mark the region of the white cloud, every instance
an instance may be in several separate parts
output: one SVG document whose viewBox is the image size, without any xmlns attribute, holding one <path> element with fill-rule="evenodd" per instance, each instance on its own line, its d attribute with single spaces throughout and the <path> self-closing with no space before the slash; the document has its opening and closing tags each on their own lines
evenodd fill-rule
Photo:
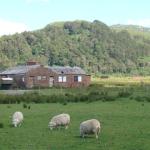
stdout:
<svg viewBox="0 0 150 150">
<path fill-rule="evenodd" d="M 10 21 L 6 20 L 0 19 L 0 35 L 7 35 L 17 33 L 21 33 L 21 32 L 29 30 L 27 26 L 23 23 Z"/>
<path fill-rule="evenodd" d="M 137 25 L 146 27 L 150 27 L 150 19 L 145 19 L 135 20 L 131 19 L 127 21 L 127 24 L 132 25 Z"/>
</svg>

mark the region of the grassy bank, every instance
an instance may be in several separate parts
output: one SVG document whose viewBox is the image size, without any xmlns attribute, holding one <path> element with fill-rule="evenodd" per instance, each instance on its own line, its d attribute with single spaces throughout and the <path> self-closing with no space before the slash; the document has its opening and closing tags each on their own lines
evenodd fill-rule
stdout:
<svg viewBox="0 0 150 150">
<path fill-rule="evenodd" d="M 13 103 L 32 103 L 30 102 L 37 103 L 61 103 L 65 105 L 69 102 L 86 102 L 88 103 L 96 101 L 113 101 L 123 99 L 127 99 L 141 101 L 145 101 L 150 102 L 150 77 L 131 77 L 111 77 L 106 79 L 98 78 L 93 78 L 90 86 L 85 88 L 81 87 L 82 88 L 58 88 L 40 89 L 42 88 L 32 90 L 30 91 L 17 90 L 13 91 L 5 91 L 5 93 L 1 91 L 0 96 L 0 103 L 6 104 Z"/>
</svg>

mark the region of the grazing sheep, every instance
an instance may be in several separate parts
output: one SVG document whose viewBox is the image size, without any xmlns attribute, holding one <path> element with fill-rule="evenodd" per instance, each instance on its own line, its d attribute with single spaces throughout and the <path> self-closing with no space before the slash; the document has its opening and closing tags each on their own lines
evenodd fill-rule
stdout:
<svg viewBox="0 0 150 150">
<path fill-rule="evenodd" d="M 23 116 L 22 112 L 15 112 L 12 117 L 12 125 L 13 123 L 14 127 L 17 127 L 19 125 L 20 126 L 23 120 Z"/>
<path fill-rule="evenodd" d="M 67 129 L 70 122 L 70 115 L 68 114 L 66 114 L 62 113 L 64 114 L 60 114 L 58 115 L 53 117 L 49 123 L 48 127 L 52 130 L 53 128 L 57 128 L 61 126 L 62 126 L 66 127 L 64 128 Z"/>
<path fill-rule="evenodd" d="M 90 119 L 92 120 L 87 120 L 81 123 L 80 126 L 80 133 L 81 137 L 83 137 L 87 134 L 95 134 L 96 138 L 98 138 L 98 135 L 100 131 L 100 122 L 99 121 L 95 119 Z"/>
</svg>

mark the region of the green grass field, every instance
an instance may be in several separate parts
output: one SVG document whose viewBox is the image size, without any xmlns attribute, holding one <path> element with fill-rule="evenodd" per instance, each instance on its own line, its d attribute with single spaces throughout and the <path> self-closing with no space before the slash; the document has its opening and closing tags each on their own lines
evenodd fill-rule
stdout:
<svg viewBox="0 0 150 150">
<path fill-rule="evenodd" d="M 0 129 L 0 150 L 150 150 L 150 102 L 137 102 L 133 100 L 123 99 L 110 102 L 104 102 L 100 101 L 89 103 L 69 103 L 66 105 L 56 103 L 44 104 L 30 104 L 31 109 L 24 109 L 21 104 L 0 104 L 0 123 L 4 123 L 4 127 Z M 92 135 L 82 140 L 79 136 L 79 125 L 81 121 L 91 118 L 95 118 L 100 120 L 102 128 L 100 135 L 98 140 Z M 48 128 L 48 124 L 49 120 L 52 116 L 64 112 L 71 114 L 71 123 L 67 131 L 63 129 L 50 131 Z M 9 117 L 13 112 L 18 110 L 22 111 L 24 115 L 24 121 L 21 127 L 15 128 L 10 126 L 11 122 Z"/>
</svg>

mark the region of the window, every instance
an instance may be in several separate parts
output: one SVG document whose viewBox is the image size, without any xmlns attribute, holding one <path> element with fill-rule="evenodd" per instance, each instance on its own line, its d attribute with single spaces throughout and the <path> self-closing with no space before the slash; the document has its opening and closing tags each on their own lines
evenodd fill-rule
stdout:
<svg viewBox="0 0 150 150">
<path fill-rule="evenodd" d="M 82 76 L 74 76 L 74 82 L 82 82 Z"/>
<path fill-rule="evenodd" d="M 66 76 L 63 76 L 63 82 L 66 82 Z"/>
<path fill-rule="evenodd" d="M 46 76 L 37 76 L 37 80 L 46 80 Z"/>
<path fill-rule="evenodd" d="M 41 80 L 41 76 L 37 76 L 37 80 Z"/>
<path fill-rule="evenodd" d="M 82 76 L 78 76 L 78 82 L 82 82 Z"/>
<path fill-rule="evenodd" d="M 58 82 L 62 82 L 62 76 L 59 76 L 58 78 Z"/>
<path fill-rule="evenodd" d="M 66 76 L 59 76 L 58 78 L 58 82 L 66 82 L 67 80 Z"/>
<path fill-rule="evenodd" d="M 22 76 L 22 81 L 25 82 L 25 78 L 23 77 Z"/>
<path fill-rule="evenodd" d="M 78 76 L 74 76 L 74 81 L 77 82 L 78 82 Z"/>
<path fill-rule="evenodd" d="M 42 76 L 42 80 L 46 80 L 46 76 Z"/>
</svg>

